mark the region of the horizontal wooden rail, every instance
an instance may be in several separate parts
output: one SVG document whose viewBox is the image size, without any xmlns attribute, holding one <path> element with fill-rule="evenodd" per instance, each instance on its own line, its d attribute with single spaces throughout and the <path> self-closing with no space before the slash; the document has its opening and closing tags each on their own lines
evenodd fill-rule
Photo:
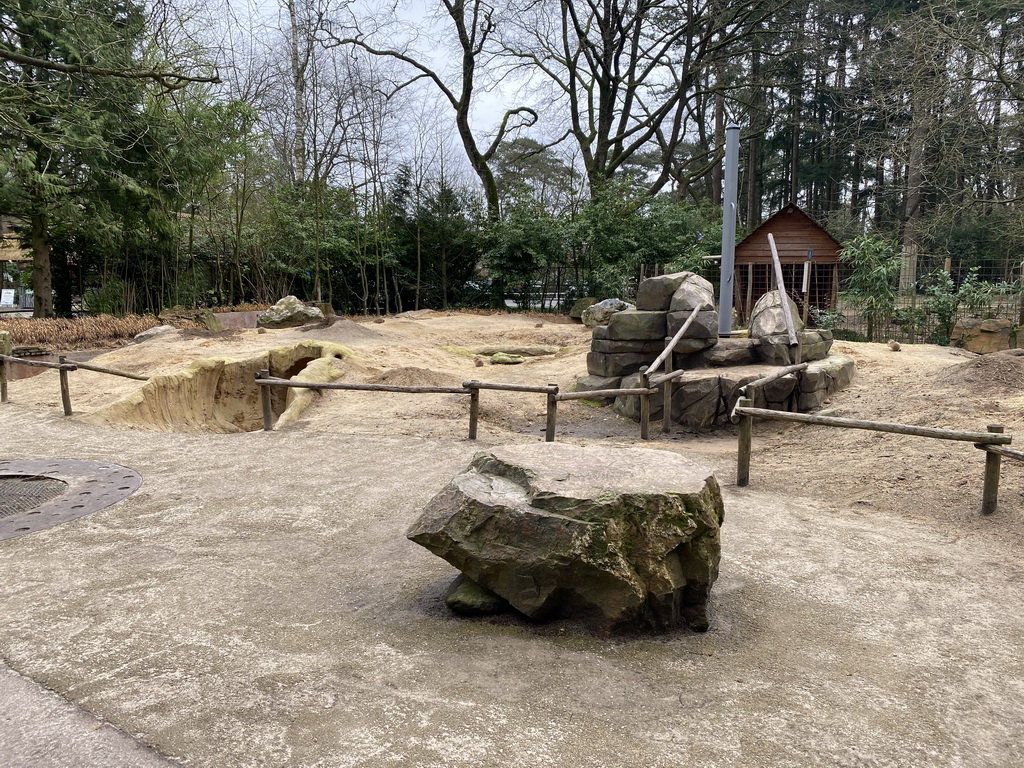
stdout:
<svg viewBox="0 0 1024 768">
<path fill-rule="evenodd" d="M 615 389 L 597 390 L 586 392 L 569 392 L 558 394 L 556 399 L 560 401 L 626 396 L 639 396 L 657 394 L 657 389 L 652 387 L 648 389 L 643 388 Z"/>
<path fill-rule="evenodd" d="M 760 379 L 748 383 L 739 389 L 740 395 L 745 395 L 751 390 L 758 387 L 763 387 L 789 374 L 801 371 L 806 370 L 810 363 L 802 363 L 800 364 L 788 366 Z"/>
<path fill-rule="evenodd" d="M 917 426 L 885 422 L 878 422 L 835 417 L 820 416 L 813 414 L 794 413 L 742 406 L 738 405 L 733 412 L 737 414 L 772 420 L 803 423 L 824 426 L 859 429 L 931 438 L 986 444 L 1010 444 L 1012 435 L 962 431 Z"/>
<path fill-rule="evenodd" d="M 1024 452 L 1013 450 L 999 445 L 985 444 L 977 444 L 976 442 L 975 447 L 979 449 L 1005 457 L 1014 459 L 1024 461 Z"/>
<path fill-rule="evenodd" d="M 33 367 L 39 367 L 59 370 L 72 371 L 77 370 L 78 366 L 74 363 L 55 363 L 44 361 L 37 361 L 20 358 L 7 355 L 0 355 L 0 361 L 20 364 Z"/>
<path fill-rule="evenodd" d="M 558 386 L 553 384 L 547 385 L 532 385 L 501 383 L 482 382 L 473 380 L 463 383 L 463 387 L 467 389 L 484 389 L 504 391 L 511 391 L 548 394 L 558 394 L 559 390 Z"/>
<path fill-rule="evenodd" d="M 652 387 L 656 387 L 668 381 L 673 380 L 682 376 L 686 373 L 686 369 L 680 369 L 678 370 L 660 375 L 651 376 L 649 380 Z"/>
<path fill-rule="evenodd" d="M 78 369 L 91 371 L 142 381 L 148 381 L 150 377 L 142 375 L 127 372 L 115 369 L 84 362 L 74 362 Z"/>
<path fill-rule="evenodd" d="M 410 386 L 337 382 L 305 382 L 271 377 L 269 378 L 256 378 L 256 385 L 268 387 L 281 387 L 315 389 L 328 389 L 408 393 L 436 393 L 470 395 L 470 391 L 462 387 Z"/>
</svg>

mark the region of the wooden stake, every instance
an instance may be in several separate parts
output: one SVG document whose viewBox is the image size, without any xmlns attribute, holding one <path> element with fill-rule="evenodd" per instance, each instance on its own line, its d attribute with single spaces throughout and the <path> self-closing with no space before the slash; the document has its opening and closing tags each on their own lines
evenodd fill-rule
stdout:
<svg viewBox="0 0 1024 768">
<path fill-rule="evenodd" d="M 479 409 L 480 403 L 480 389 L 474 388 L 470 394 L 469 432 L 468 437 L 469 440 L 476 440 L 478 432 Z"/>
<path fill-rule="evenodd" d="M 555 392 L 548 392 L 546 397 L 547 401 L 547 414 L 546 425 L 545 442 L 554 442 L 556 429 L 558 396 L 557 395 L 557 385 L 548 385 L 555 388 Z"/>
<path fill-rule="evenodd" d="M 673 386 L 674 378 L 665 378 L 663 381 L 663 411 L 661 423 L 661 430 L 663 434 L 668 434 L 671 430 L 671 421 Z M 666 376 L 670 377 L 674 372 L 672 358 L 671 356 L 666 363 Z"/>
<path fill-rule="evenodd" d="M 640 396 L 640 418 L 641 440 L 649 440 L 650 412 L 650 394 L 648 392 Z M 642 389 L 649 390 L 649 378 L 646 371 L 642 371 L 640 384 Z"/>
<path fill-rule="evenodd" d="M 744 487 L 749 484 L 749 476 L 752 435 L 752 417 L 744 413 L 740 413 L 739 426 L 737 471 L 737 486 Z M 739 398 L 737 405 L 741 408 L 749 408 L 752 401 L 748 398 Z"/>
<path fill-rule="evenodd" d="M 5 358 L 0 365 L 0 403 L 8 403 L 8 381 L 9 363 Z M 12 351 L 12 343 L 10 339 L 10 333 L 6 331 L 0 331 L 0 355 L 10 356 Z"/>
<path fill-rule="evenodd" d="M 1001 467 L 1001 457 L 999 453 L 992 451 L 987 451 L 986 456 L 983 491 L 982 514 L 987 515 L 994 513 L 996 509 Z M 1004 429 L 1003 425 L 990 425 L 986 428 L 989 433 L 998 434 L 1003 433 Z"/>
<path fill-rule="evenodd" d="M 68 369 L 62 366 L 66 366 L 66 357 L 62 355 L 58 357 L 58 362 L 61 366 L 58 371 L 59 375 L 61 394 L 64 416 L 68 417 L 72 415 L 72 410 L 70 398 L 68 373 Z"/>
<path fill-rule="evenodd" d="M 261 395 L 263 422 L 263 427 L 264 431 L 272 431 L 273 427 L 273 416 L 271 399 L 272 395 L 271 386 L 260 386 Z M 267 369 L 261 369 L 256 375 L 256 379 L 266 379 L 270 378 L 270 371 Z"/>
</svg>

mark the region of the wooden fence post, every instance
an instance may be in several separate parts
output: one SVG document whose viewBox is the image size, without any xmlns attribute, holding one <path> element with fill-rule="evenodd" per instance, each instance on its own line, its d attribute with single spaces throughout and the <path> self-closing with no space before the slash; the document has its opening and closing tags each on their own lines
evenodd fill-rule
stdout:
<svg viewBox="0 0 1024 768">
<path fill-rule="evenodd" d="M 271 398 L 272 394 L 270 385 L 257 385 L 261 391 L 261 397 L 263 421 L 263 427 L 264 431 L 272 431 L 273 427 L 273 416 Z M 270 371 L 267 369 L 261 369 L 256 375 L 256 379 L 266 379 L 270 378 Z"/>
<path fill-rule="evenodd" d="M 0 362 L 0 403 L 8 403 L 8 380 L 9 362 L 6 360 Z M 12 352 L 12 344 L 9 331 L 0 331 L 0 354 L 10 356 Z"/>
<path fill-rule="evenodd" d="M 641 440 L 649 440 L 650 412 L 650 396 L 648 392 L 640 396 L 640 418 Z M 650 387 L 649 377 L 646 369 L 641 369 L 641 373 L 640 386 L 646 390 Z"/>
<path fill-rule="evenodd" d="M 66 368 L 62 367 L 58 369 L 64 417 L 72 416 L 72 410 L 70 398 L 68 372 Z M 58 357 L 58 363 L 63 367 L 66 363 L 66 357 L 62 355 Z"/>
<path fill-rule="evenodd" d="M 992 451 L 985 451 L 986 458 L 984 478 L 982 509 L 982 515 L 988 515 L 994 513 L 996 509 L 1001 467 L 1001 455 Z M 989 425 L 986 430 L 990 433 L 1003 433 L 1004 425 Z"/>
<path fill-rule="evenodd" d="M 469 429 L 468 440 L 477 440 L 480 399 L 480 389 L 475 387 L 471 389 L 470 396 Z"/>
<path fill-rule="evenodd" d="M 749 477 L 752 429 L 752 416 L 740 413 L 738 425 L 739 429 L 737 472 L 737 486 L 744 487 L 749 484 Z M 740 398 L 737 403 L 737 407 L 744 408 L 751 406 L 752 400 L 748 398 Z"/>
<path fill-rule="evenodd" d="M 545 442 L 554 442 L 556 429 L 557 417 L 557 405 L 558 401 L 557 396 L 557 385 L 553 384 L 549 384 L 555 391 L 547 393 L 547 410 Z"/>
</svg>

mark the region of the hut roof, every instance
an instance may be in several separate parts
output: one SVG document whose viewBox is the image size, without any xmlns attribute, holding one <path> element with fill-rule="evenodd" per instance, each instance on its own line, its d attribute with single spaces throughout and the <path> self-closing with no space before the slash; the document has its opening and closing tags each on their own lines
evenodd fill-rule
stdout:
<svg viewBox="0 0 1024 768">
<path fill-rule="evenodd" d="M 771 252 L 767 237 L 769 233 L 773 234 L 781 262 L 804 262 L 808 250 L 812 250 L 815 262 L 838 262 L 841 244 L 794 203 L 790 203 L 769 218 L 736 246 L 735 261 L 739 263 L 771 261 Z"/>
</svg>

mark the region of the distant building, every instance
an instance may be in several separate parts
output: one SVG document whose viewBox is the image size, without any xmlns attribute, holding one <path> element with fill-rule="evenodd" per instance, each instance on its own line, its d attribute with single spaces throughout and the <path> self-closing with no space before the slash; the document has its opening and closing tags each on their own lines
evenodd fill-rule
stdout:
<svg viewBox="0 0 1024 768">
<path fill-rule="evenodd" d="M 840 243 L 796 205 L 791 203 L 773 215 L 735 247 L 736 290 L 734 304 L 742 322 L 746 322 L 754 305 L 761 296 L 774 288 L 774 277 L 768 233 L 773 235 L 781 262 L 785 289 L 803 312 L 804 305 L 803 281 L 804 265 L 811 253 L 810 280 L 807 306 L 823 309 L 835 308 L 839 286 L 839 263 Z"/>
</svg>

